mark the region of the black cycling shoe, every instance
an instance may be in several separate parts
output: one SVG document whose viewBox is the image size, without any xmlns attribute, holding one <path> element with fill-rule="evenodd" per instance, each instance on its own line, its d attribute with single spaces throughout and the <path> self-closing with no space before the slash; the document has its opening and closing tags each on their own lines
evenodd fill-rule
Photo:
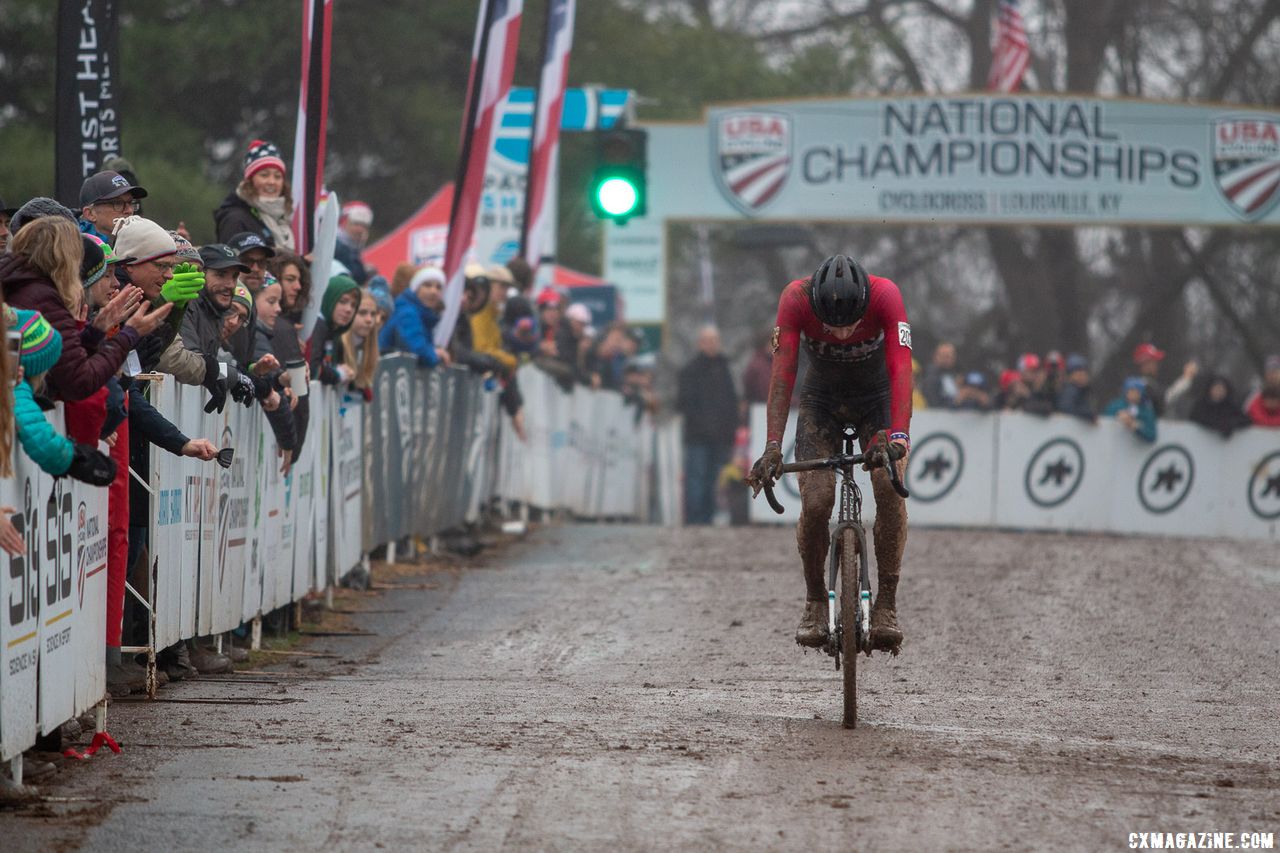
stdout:
<svg viewBox="0 0 1280 853">
<path fill-rule="evenodd" d="M 802 646 L 819 648 L 825 645 L 828 636 L 827 623 L 827 605 L 825 601 L 807 601 L 804 615 L 798 626 L 795 637 L 797 644 Z"/>
</svg>

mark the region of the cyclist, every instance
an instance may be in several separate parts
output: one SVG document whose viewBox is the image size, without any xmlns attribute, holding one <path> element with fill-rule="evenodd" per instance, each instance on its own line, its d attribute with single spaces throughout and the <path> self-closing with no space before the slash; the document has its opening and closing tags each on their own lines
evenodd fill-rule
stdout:
<svg viewBox="0 0 1280 853">
<path fill-rule="evenodd" d="M 863 451 L 871 456 L 873 490 L 876 506 L 874 545 L 878 574 L 878 590 L 871 616 L 871 647 L 896 653 L 904 637 L 896 619 L 895 596 L 906 535 L 906 505 L 893 489 L 884 464 L 892 460 L 901 470 L 909 445 L 908 433 L 912 407 L 911 332 L 900 291 L 891 280 L 870 275 L 849 256 L 837 254 L 827 258 L 811 277 L 790 282 L 781 295 L 772 340 L 773 360 L 767 408 L 767 442 L 748 479 L 756 493 L 780 474 L 782 441 L 797 373 L 798 351 L 803 340 L 811 362 L 800 394 L 795 459 L 799 461 L 839 454 L 844 424 L 855 426 Z M 796 633 L 797 644 L 822 647 L 828 632 L 824 563 L 829 547 L 829 521 L 835 497 L 835 473 L 829 470 L 799 473 L 802 507 L 796 538 L 803 565 L 807 596 L 804 614 Z"/>
</svg>

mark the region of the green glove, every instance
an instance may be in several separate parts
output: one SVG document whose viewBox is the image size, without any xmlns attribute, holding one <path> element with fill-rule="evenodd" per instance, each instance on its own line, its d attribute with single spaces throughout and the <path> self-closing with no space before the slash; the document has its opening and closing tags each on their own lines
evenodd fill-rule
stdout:
<svg viewBox="0 0 1280 853">
<path fill-rule="evenodd" d="M 173 278 L 166 282 L 161 289 L 161 300 L 180 306 L 184 305 L 197 297 L 205 284 L 205 278 L 203 274 L 195 265 L 187 263 L 176 266 Z"/>
</svg>

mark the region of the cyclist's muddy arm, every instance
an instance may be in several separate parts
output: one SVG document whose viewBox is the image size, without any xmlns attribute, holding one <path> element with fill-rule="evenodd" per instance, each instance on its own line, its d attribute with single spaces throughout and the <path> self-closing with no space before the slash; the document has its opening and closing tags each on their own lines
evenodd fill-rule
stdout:
<svg viewBox="0 0 1280 853">
<path fill-rule="evenodd" d="M 901 294 L 896 285 L 886 279 L 877 281 L 887 286 L 876 287 L 874 310 L 881 319 L 885 343 L 885 359 L 891 389 L 890 430 L 892 439 L 905 441 L 909 432 L 912 409 L 913 380 L 911 364 L 911 331 Z"/>
<path fill-rule="evenodd" d="M 773 358 L 767 405 L 767 441 L 781 443 L 784 434 L 798 369 L 800 335 L 800 321 L 797 315 L 805 306 L 797 305 L 796 290 L 789 286 L 781 296 L 772 342 Z"/>
</svg>

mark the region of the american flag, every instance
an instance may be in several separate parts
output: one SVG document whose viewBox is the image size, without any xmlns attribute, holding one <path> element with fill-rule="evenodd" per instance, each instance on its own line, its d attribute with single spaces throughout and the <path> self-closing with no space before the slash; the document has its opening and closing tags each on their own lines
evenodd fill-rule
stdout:
<svg viewBox="0 0 1280 853">
<path fill-rule="evenodd" d="M 526 190 L 524 228 L 521 253 L 526 260 L 535 270 L 548 246 L 554 212 L 548 203 L 552 197 L 548 190 L 558 158 L 558 145 L 574 25 L 575 0 L 550 0 L 547 11 L 547 21 L 543 63 L 537 98 Z"/>
<path fill-rule="evenodd" d="M 332 0 L 303 0 L 302 69 L 291 183 L 293 205 L 292 228 L 298 253 L 305 254 L 312 249 L 315 213 L 323 188 L 331 45 Z"/>
<path fill-rule="evenodd" d="M 459 317 L 465 280 L 464 265 L 465 254 L 473 238 L 477 216 L 482 199 L 487 160 L 491 145 L 498 106 L 509 93 L 515 64 L 523 0 L 481 0 L 461 136 L 460 156 L 445 252 L 444 269 L 446 280 L 444 313 L 434 331 L 436 346 L 447 346 Z"/>
<path fill-rule="evenodd" d="M 988 89 L 993 91 L 1010 92 L 1017 90 L 1021 84 L 1029 61 L 1029 49 L 1024 21 L 1017 7 L 1017 0 L 1000 0 L 993 51 L 993 59 L 988 80 Z"/>
</svg>

